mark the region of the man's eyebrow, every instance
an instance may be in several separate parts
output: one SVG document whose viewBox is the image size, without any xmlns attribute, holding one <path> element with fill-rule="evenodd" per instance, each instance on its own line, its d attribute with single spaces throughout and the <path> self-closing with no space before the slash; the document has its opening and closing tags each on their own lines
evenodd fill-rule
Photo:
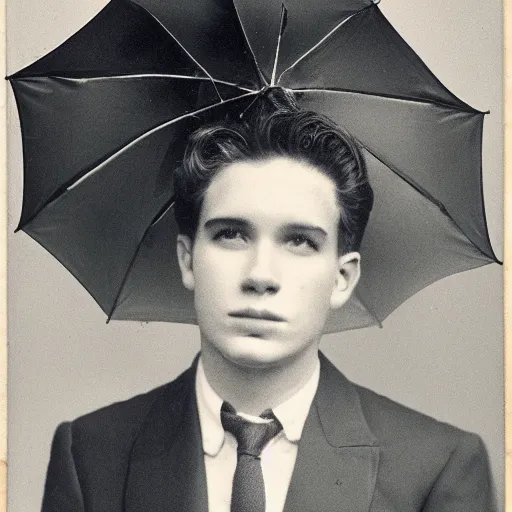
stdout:
<svg viewBox="0 0 512 512">
<path fill-rule="evenodd" d="M 286 229 L 289 230 L 294 230 L 301 231 L 312 232 L 320 234 L 324 236 L 327 236 L 328 234 L 324 229 L 319 226 L 315 225 L 312 225 L 304 223 L 292 223 L 286 225 Z"/>
<path fill-rule="evenodd" d="M 205 222 L 204 227 L 206 230 L 211 229 L 217 227 L 221 225 L 227 225 L 237 227 L 245 227 L 249 226 L 249 222 L 244 219 L 235 217 L 216 217 L 209 220 Z"/>
</svg>

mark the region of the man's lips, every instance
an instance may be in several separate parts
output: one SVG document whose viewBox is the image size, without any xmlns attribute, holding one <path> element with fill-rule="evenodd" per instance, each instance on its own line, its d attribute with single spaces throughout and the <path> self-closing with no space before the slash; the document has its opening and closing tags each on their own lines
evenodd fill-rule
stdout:
<svg viewBox="0 0 512 512">
<path fill-rule="evenodd" d="M 229 316 L 237 318 L 245 318 L 271 321 L 278 322 L 282 322 L 286 321 L 284 318 L 271 312 L 267 310 L 258 310 L 250 308 L 244 310 L 234 311 L 229 313 Z"/>
</svg>

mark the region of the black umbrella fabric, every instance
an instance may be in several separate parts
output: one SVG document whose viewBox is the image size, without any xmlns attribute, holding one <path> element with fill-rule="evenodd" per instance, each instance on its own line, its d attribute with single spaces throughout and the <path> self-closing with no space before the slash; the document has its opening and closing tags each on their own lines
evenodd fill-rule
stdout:
<svg viewBox="0 0 512 512">
<path fill-rule="evenodd" d="M 484 113 L 471 108 L 448 91 L 390 25 L 375 4 L 368 0 L 317 1 L 291 0 L 282 5 L 274 1 L 228 0 L 112 0 L 89 24 L 48 55 L 9 78 L 15 94 L 21 123 L 24 158 L 24 200 L 19 227 L 46 248 L 82 283 L 110 319 L 195 323 L 193 296 L 183 288 L 176 257 L 172 170 L 180 165 L 188 136 L 200 124 L 242 114 L 269 86 L 291 89 L 301 107 L 326 114 L 355 137 L 365 158 L 375 194 L 375 204 L 362 248 L 362 279 L 350 304 L 330 317 L 326 333 L 378 324 L 406 299 L 429 284 L 448 275 L 497 261 L 489 241 L 483 206 L 481 152 Z"/>
</svg>

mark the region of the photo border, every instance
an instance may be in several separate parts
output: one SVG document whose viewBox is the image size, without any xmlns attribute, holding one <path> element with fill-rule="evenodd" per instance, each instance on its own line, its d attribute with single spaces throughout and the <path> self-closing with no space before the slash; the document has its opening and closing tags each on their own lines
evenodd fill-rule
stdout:
<svg viewBox="0 0 512 512">
<path fill-rule="evenodd" d="M 512 24 L 512 0 L 504 0 L 504 102 L 505 114 L 504 137 L 505 163 L 504 167 L 505 181 L 504 192 L 505 196 L 504 209 L 504 312 L 505 338 L 504 336 L 505 365 L 505 511 L 512 511 L 512 349 L 510 338 L 510 331 L 512 327 L 512 317 L 510 312 L 512 307 L 512 280 L 510 272 L 510 253 L 512 249 L 512 199 L 507 202 L 507 197 L 512 196 L 512 48 Z M 6 100 L 7 96 L 6 81 L 1 79 L 0 87 L 0 165 L 3 171 L 0 181 L 0 384 L 0 512 L 6 512 L 7 506 L 7 423 L 8 406 L 7 402 L 8 354 L 7 323 L 7 180 Z M 4 78 L 6 73 L 6 0 L 0 0 L 0 69 Z"/>
</svg>

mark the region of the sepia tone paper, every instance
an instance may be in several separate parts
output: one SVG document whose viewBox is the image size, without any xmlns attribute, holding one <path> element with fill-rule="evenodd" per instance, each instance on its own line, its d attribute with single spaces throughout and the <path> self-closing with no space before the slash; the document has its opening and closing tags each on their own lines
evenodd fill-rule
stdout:
<svg viewBox="0 0 512 512">
<path fill-rule="evenodd" d="M 11 236 L 19 215 L 22 167 L 18 123 L 11 94 L 8 89 L 10 201 L 9 205 L 10 337 L 10 465 L 9 510 L 31 510 L 39 508 L 51 437 L 57 423 L 148 389 L 173 378 L 189 364 L 198 347 L 196 328 L 185 326 L 115 323 L 105 326 L 104 316 L 87 294 L 63 268 L 23 233 Z M 423 412 L 482 435 L 490 453 L 499 499 L 503 501 L 503 449 L 501 267 L 493 265 L 441 281 L 410 300 L 386 321 L 382 330 L 372 329 L 326 337 L 321 348 L 352 379 Z M 479 3 L 430 2 L 428 6 L 406 5 L 399 1 L 383 0 L 381 10 L 448 88 L 473 107 L 492 110 L 485 123 L 484 158 L 484 181 L 491 238 L 497 254 L 501 256 L 502 167 L 501 148 L 501 64 L 498 51 L 501 44 L 501 3 Z M 8 73 L 14 72 L 49 51 L 86 22 L 107 2 L 97 0 L 87 3 L 53 1 L 42 5 L 29 0 L 8 3 Z"/>
</svg>

